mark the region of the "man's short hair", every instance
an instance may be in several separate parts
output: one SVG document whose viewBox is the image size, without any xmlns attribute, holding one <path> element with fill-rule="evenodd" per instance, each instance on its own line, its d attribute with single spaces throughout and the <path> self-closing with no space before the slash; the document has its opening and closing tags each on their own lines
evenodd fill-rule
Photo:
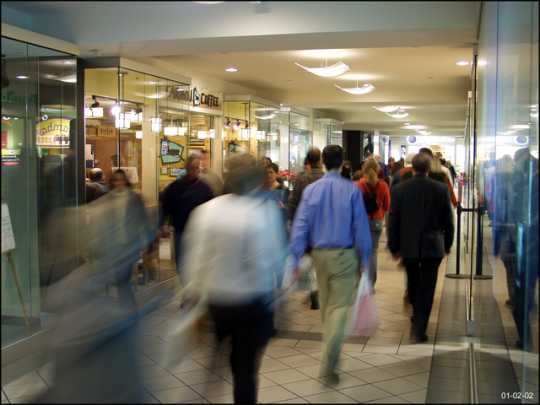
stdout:
<svg viewBox="0 0 540 405">
<path fill-rule="evenodd" d="M 431 149 L 426 147 L 424 147 L 419 150 L 419 154 L 426 154 L 430 156 L 432 158 L 434 157 L 433 153 Z"/>
<path fill-rule="evenodd" d="M 193 152 L 192 154 L 191 152 L 186 161 L 185 166 L 187 168 L 192 165 L 194 161 L 198 159 L 200 160 L 201 156 L 200 153 L 196 152 Z"/>
<path fill-rule="evenodd" d="M 413 157 L 412 164 L 413 170 L 417 173 L 423 174 L 427 174 L 430 168 L 431 161 L 431 157 L 427 154 L 423 153 L 419 153 Z"/>
<path fill-rule="evenodd" d="M 341 146 L 337 145 L 329 145 L 324 148 L 322 155 L 323 160 L 325 167 L 329 170 L 335 169 L 339 169 L 343 162 L 343 150 Z"/>
<path fill-rule="evenodd" d="M 320 166 L 321 160 L 321 153 L 320 149 L 314 147 L 309 149 L 308 154 L 307 152 L 305 163 L 311 165 L 309 166 L 315 167 Z"/>
</svg>

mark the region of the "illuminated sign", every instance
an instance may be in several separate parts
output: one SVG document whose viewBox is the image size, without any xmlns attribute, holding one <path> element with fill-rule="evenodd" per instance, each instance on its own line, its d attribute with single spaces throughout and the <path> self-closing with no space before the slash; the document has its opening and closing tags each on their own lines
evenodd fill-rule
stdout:
<svg viewBox="0 0 540 405">
<path fill-rule="evenodd" d="M 38 123 L 36 126 L 36 145 L 41 147 L 54 148 L 68 148 L 70 145 L 69 135 L 70 131 L 70 119 L 51 119 Z"/>
</svg>

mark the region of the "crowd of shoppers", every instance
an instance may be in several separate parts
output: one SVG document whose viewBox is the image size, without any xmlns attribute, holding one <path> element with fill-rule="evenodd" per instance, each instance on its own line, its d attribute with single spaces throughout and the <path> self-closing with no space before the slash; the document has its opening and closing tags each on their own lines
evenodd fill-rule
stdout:
<svg viewBox="0 0 540 405">
<path fill-rule="evenodd" d="M 113 232 L 99 228 L 109 239 L 107 252 L 94 243 L 88 245 L 98 266 L 111 268 L 102 282 L 117 285 L 121 301 L 135 308 L 129 280 L 142 251 L 152 244 L 154 237 L 165 234 L 168 224 L 174 228 L 176 266 L 187 303 L 204 302 L 213 322 L 218 348 L 230 337 L 231 346 L 230 363 L 233 375 L 235 403 L 255 403 L 257 399 L 258 373 L 261 357 L 270 338 L 276 334 L 273 317 L 276 299 L 284 292 L 283 275 L 289 268 L 297 280 L 300 276 L 299 264 L 308 254 L 311 259 L 311 309 L 319 310 L 323 326 L 324 347 L 319 375 L 328 384 L 339 384 L 339 361 L 350 311 L 361 277 L 369 275 L 373 294 L 377 276 L 377 252 L 387 216 L 388 247 L 394 258 L 402 260 L 407 276 L 407 288 L 413 309 L 411 339 L 417 343 L 427 340 L 426 332 L 440 263 L 450 249 L 453 238 L 453 217 L 448 175 L 441 169 L 441 160 L 428 149 L 386 166 L 378 156 L 369 156 L 352 182 L 350 162 L 344 162 L 342 147 L 330 144 L 321 151 L 311 147 L 305 158 L 304 171 L 296 177 L 291 192 L 279 175 L 279 167 L 267 157 L 258 161 L 247 153 L 235 154 L 227 160 L 224 180 L 211 169 L 208 153 L 189 155 L 186 162 L 186 174 L 169 184 L 160 195 L 159 231 L 152 229 L 141 198 L 131 188 L 125 172 L 118 170 L 111 175 L 109 188 L 104 186 L 103 173 L 98 169 L 91 171 L 87 187 L 91 211 L 96 213 L 96 207 L 107 207 L 107 221 L 97 221 L 92 230 L 100 224 L 113 227 Z"/>
</svg>

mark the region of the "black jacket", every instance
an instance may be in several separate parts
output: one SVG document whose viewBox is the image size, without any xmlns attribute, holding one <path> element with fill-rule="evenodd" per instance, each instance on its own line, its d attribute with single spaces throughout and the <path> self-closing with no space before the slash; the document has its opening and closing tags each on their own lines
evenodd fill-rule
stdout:
<svg viewBox="0 0 540 405">
<path fill-rule="evenodd" d="M 213 198 L 213 193 L 210 187 L 204 182 L 199 179 L 194 179 L 188 180 L 184 177 L 173 182 L 166 187 L 161 197 L 161 205 L 160 226 L 164 224 L 165 219 L 170 218 L 170 222 L 178 234 L 182 232 L 192 211 L 198 206 L 208 201 Z"/>
<path fill-rule="evenodd" d="M 446 185 L 426 177 L 416 175 L 408 181 L 400 183 L 393 188 L 389 222 L 389 248 L 392 253 L 399 253 L 402 258 L 442 258 L 451 247 L 453 242 L 454 232 L 453 214 L 448 191 Z"/>
</svg>

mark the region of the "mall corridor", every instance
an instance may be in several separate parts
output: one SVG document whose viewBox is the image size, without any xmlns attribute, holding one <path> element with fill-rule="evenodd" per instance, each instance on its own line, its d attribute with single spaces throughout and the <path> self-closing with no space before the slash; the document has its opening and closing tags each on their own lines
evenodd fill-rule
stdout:
<svg viewBox="0 0 540 405">
<path fill-rule="evenodd" d="M 1 5 L 2 56 L 1 183 L 2 214 L 1 299 L 2 403 L 525 403 L 538 403 L 538 267 L 538 1 L 136 1 L 3 1 Z"/>
</svg>

